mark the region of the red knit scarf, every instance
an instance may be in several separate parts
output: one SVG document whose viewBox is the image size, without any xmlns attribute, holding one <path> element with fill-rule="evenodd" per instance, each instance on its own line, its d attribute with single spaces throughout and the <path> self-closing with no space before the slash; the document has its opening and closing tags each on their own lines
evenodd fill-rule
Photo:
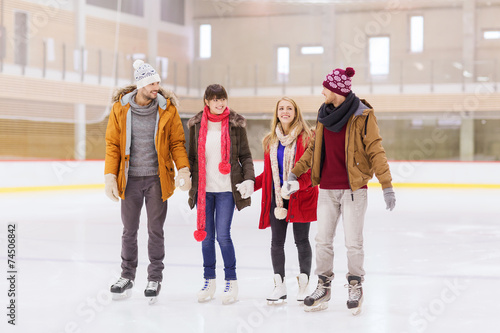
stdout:
<svg viewBox="0 0 500 333">
<path fill-rule="evenodd" d="M 228 106 L 221 115 L 211 114 L 209 107 L 205 106 L 202 116 L 198 142 L 198 171 L 199 175 L 197 201 L 197 229 L 194 233 L 195 239 L 200 242 L 204 240 L 206 236 L 205 226 L 206 216 L 206 155 L 206 141 L 208 126 L 208 121 L 217 122 L 221 122 L 221 158 L 222 160 L 219 165 L 219 171 L 223 174 L 228 174 L 231 170 L 231 166 L 229 162 L 230 150 L 229 117 L 230 112 Z"/>
</svg>

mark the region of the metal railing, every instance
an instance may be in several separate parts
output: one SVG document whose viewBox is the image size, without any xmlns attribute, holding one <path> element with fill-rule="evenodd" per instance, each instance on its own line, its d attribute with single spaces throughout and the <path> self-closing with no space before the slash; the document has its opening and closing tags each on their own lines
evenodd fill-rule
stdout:
<svg viewBox="0 0 500 333">
<path fill-rule="evenodd" d="M 304 95 L 317 93 L 326 75 L 336 66 L 332 64 L 327 67 L 320 61 L 291 63 L 289 73 L 278 75 L 275 64 L 265 63 L 243 64 L 214 64 L 214 60 L 196 60 L 192 62 L 168 61 L 166 68 L 161 67 L 164 62 L 158 61 L 153 65 L 162 77 L 162 83 L 182 95 L 201 97 L 205 86 L 216 82 L 222 84 L 235 95 L 255 96 L 260 95 L 282 95 L 293 92 L 299 92 Z M 37 38 L 30 38 L 24 55 L 17 49 L 15 43 L 6 43 L 5 52 L 0 52 L 0 73 L 108 86 L 119 86 L 134 82 L 132 65 L 137 55 L 133 53 L 118 52 L 111 49 L 97 48 L 78 48 L 67 43 L 57 43 Z M 426 93 L 443 92 L 466 92 L 468 86 L 473 86 L 477 84 L 490 85 L 492 91 L 498 92 L 498 84 L 500 65 L 497 59 L 475 61 L 469 64 L 459 59 L 437 59 L 420 61 L 405 59 L 391 62 L 386 75 L 371 75 L 369 64 L 348 64 L 357 71 L 352 83 L 358 87 L 363 87 L 365 92 L 374 93 L 386 92 L 401 93 L 420 91 Z"/>
</svg>

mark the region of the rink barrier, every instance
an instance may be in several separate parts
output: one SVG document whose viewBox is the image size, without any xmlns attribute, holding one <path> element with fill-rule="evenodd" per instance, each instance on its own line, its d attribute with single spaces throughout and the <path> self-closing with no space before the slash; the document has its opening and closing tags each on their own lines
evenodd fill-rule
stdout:
<svg viewBox="0 0 500 333">
<path fill-rule="evenodd" d="M 21 187 L 10 187 L 0 188 L 0 193 L 4 193 L 27 192 L 49 191 L 72 190 L 96 189 L 104 189 L 104 184 L 82 184 L 80 185 L 71 185 L 49 186 L 43 186 Z"/>
<path fill-rule="evenodd" d="M 99 189 L 104 189 L 104 160 L 69 161 L 53 160 L 51 161 L 0 161 L 0 174 L 5 176 L 0 178 L 0 193 L 70 190 Z M 399 188 L 437 188 L 476 189 L 500 189 L 500 162 L 470 162 L 448 161 L 389 161 L 392 177 L 393 186 Z M 259 175 L 263 169 L 263 160 L 254 160 L 255 174 Z M 369 187 L 381 187 L 374 177 L 369 183 Z"/>
<path fill-rule="evenodd" d="M 394 188 L 415 188 L 438 189 L 500 189 L 500 184 L 463 184 L 441 183 L 393 183 Z M 62 191 L 94 189 L 104 189 L 104 184 L 82 184 L 80 185 L 72 185 L 50 186 L 24 187 L 12 187 L 0 188 L 0 193 L 32 192 L 51 191 Z M 380 184 L 373 182 L 368 184 L 368 188 L 380 188 Z"/>
</svg>

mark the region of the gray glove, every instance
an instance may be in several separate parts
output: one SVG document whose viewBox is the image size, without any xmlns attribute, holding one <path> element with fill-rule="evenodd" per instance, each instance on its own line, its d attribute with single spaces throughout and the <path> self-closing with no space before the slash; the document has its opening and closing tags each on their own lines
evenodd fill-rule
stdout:
<svg viewBox="0 0 500 333">
<path fill-rule="evenodd" d="M 283 198 L 287 199 L 292 194 L 298 191 L 300 186 L 296 176 L 293 172 L 289 173 L 287 181 L 284 182 L 281 193 Z"/>
<path fill-rule="evenodd" d="M 396 201 L 395 194 L 395 193 L 392 187 L 387 188 L 383 189 L 384 199 L 386 203 L 386 209 L 391 211 L 394 209 Z"/>
</svg>

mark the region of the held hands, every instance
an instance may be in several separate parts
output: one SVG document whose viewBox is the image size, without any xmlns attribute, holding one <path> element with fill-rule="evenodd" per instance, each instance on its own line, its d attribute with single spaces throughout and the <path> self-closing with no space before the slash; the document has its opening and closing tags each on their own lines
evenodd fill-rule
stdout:
<svg viewBox="0 0 500 333">
<path fill-rule="evenodd" d="M 118 202 L 119 200 L 119 194 L 117 186 L 116 175 L 109 173 L 111 174 L 105 174 L 105 194 L 113 201 Z"/>
<path fill-rule="evenodd" d="M 383 189 L 384 198 L 386 205 L 386 209 L 391 211 L 394 209 L 396 201 L 395 194 L 395 193 L 392 187 L 387 188 Z"/>
<path fill-rule="evenodd" d="M 188 167 L 184 167 L 179 170 L 177 175 L 175 179 L 175 186 L 180 188 L 183 191 L 187 191 L 191 189 L 191 175 Z"/>
<path fill-rule="evenodd" d="M 246 180 L 241 183 L 237 184 L 236 185 L 236 189 L 240 192 L 242 199 L 246 199 L 250 197 L 253 194 L 254 190 L 254 181 L 252 180 Z"/>
<path fill-rule="evenodd" d="M 293 172 L 289 173 L 287 181 L 284 182 L 281 191 L 281 196 L 286 199 L 290 197 L 290 195 L 291 195 L 299 190 L 299 183 L 296 176 Z"/>
</svg>

